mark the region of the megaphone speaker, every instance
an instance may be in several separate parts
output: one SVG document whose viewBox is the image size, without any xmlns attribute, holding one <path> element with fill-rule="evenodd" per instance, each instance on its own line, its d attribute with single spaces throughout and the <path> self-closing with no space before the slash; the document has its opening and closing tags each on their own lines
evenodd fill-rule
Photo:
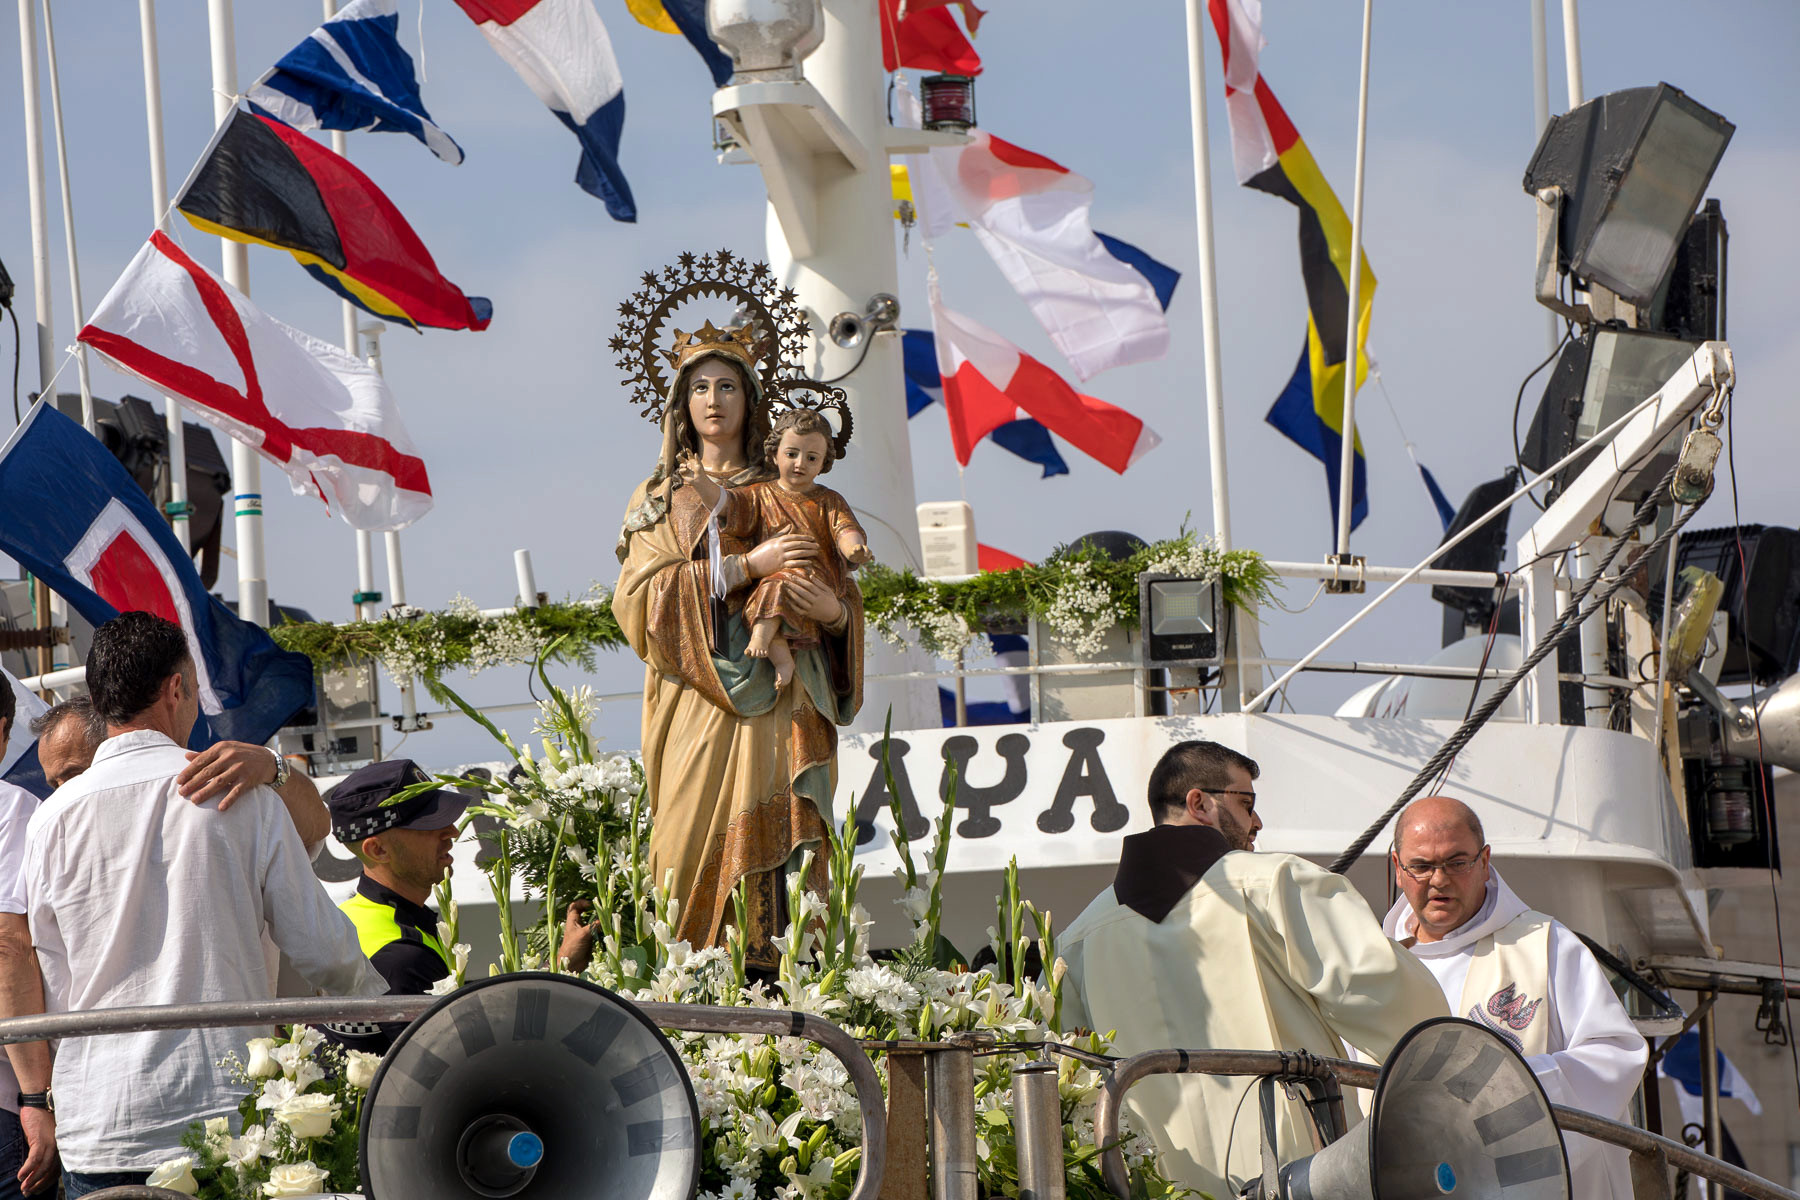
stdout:
<svg viewBox="0 0 1800 1200">
<path fill-rule="evenodd" d="M 1565 1149 L 1550 1104 L 1527 1062 L 1507 1041 L 1480 1025 L 1448 1016 L 1421 1023 L 1404 1035 L 1383 1066 L 1366 1120 L 1341 1139 L 1313 1155 L 1280 1168 L 1283 1191 L 1292 1200 L 1436 1200 L 1447 1195 L 1467 1200 L 1570 1200 L 1570 1183 Z"/>
<path fill-rule="evenodd" d="M 853 312 L 846 311 L 839 313 L 831 319 L 828 325 L 828 335 L 834 344 L 843 349 L 853 349 L 860 345 L 867 335 L 867 327 L 862 316 Z"/>
<path fill-rule="evenodd" d="M 360 1127 L 361 1177 L 367 1200 L 584 1200 L 691 1200 L 697 1189 L 700 1163 L 698 1107 L 685 1068 L 668 1040 L 635 1006 L 605 989 L 567 976 L 524 972 L 476 982 L 443 999 L 407 1027 L 385 1057 L 369 1087 Z"/>
</svg>

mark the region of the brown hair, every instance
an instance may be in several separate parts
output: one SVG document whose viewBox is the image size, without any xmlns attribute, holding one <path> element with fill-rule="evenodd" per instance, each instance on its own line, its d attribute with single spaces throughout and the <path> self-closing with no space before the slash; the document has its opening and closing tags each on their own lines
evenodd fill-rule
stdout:
<svg viewBox="0 0 1800 1200">
<path fill-rule="evenodd" d="M 829 472 L 833 462 L 839 455 L 836 448 L 835 433 L 830 424 L 818 411 L 801 408 L 787 410 L 775 422 L 763 443 L 765 460 L 773 466 L 782 436 L 789 430 L 801 435 L 822 435 L 827 443 L 820 475 Z"/>
</svg>

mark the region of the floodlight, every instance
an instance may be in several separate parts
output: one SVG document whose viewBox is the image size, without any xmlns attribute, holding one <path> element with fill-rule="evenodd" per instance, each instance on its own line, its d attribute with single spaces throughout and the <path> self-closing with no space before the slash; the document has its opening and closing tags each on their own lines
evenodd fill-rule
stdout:
<svg viewBox="0 0 1800 1200">
<path fill-rule="evenodd" d="M 1696 350 L 1696 343 L 1664 335 L 1611 328 L 1595 328 L 1562 350 L 1526 438 L 1521 461 L 1535 474 L 1566 455 L 1663 387 Z M 1678 456 L 1682 432 L 1677 431 L 1623 479 L 1613 499 L 1632 501 L 1640 499 L 1663 478 Z M 1551 496 L 1559 493 L 1591 462 L 1591 453 L 1566 466 L 1551 486 Z"/>
<path fill-rule="evenodd" d="M 1143 665 L 1147 668 L 1216 665 L 1222 661 L 1219 632 L 1220 600 L 1217 578 L 1200 579 L 1157 573 L 1139 575 Z"/>
<path fill-rule="evenodd" d="M 1539 299 L 1543 298 L 1552 249 L 1555 269 L 1607 290 L 1636 307 L 1650 304 L 1664 281 L 1693 214 L 1734 131 L 1732 123 L 1665 83 L 1610 93 L 1549 121 L 1524 177 L 1524 189 L 1553 211 L 1540 223 Z"/>
</svg>

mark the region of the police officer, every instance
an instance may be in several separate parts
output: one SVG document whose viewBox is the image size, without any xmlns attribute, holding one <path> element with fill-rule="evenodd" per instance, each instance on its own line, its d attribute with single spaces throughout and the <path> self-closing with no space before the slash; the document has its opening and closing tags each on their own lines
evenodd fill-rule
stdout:
<svg viewBox="0 0 1800 1200">
<path fill-rule="evenodd" d="M 451 870 L 451 848 L 469 801 L 444 788 L 432 789 L 393 805 L 383 803 L 411 786 L 430 781 L 428 774 L 410 759 L 391 759 L 363 767 L 338 784 L 328 797 L 334 835 L 354 854 L 364 868 L 355 894 L 340 905 L 356 929 L 363 952 L 389 984 L 392 994 L 424 994 L 454 970 L 450 951 L 437 937 L 437 914 L 425 905 L 433 890 Z M 333 1039 L 351 1049 L 384 1052 L 400 1028 L 359 1023 L 326 1026 Z"/>
</svg>

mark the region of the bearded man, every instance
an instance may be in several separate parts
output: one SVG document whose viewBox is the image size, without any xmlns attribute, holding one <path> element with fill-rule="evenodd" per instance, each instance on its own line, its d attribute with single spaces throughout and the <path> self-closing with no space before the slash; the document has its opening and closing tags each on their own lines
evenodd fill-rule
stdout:
<svg viewBox="0 0 1800 1200">
<path fill-rule="evenodd" d="M 1297 1050 L 1343 1059 L 1350 1044 L 1379 1062 L 1406 1032 L 1422 1021 L 1448 1014 L 1442 995 L 1420 963 L 1384 936 L 1366 902 L 1346 880 L 1293 855 L 1251 853 L 1263 822 L 1257 812 L 1259 765 L 1237 751 L 1203 740 L 1172 746 L 1152 771 L 1148 791 L 1154 829 L 1126 837 L 1114 886 L 1100 894 L 1058 941 L 1068 969 L 1064 990 L 1064 1027 L 1115 1032 L 1114 1052 L 1128 1055 L 1155 1048 Z M 1151 1078 L 1129 1090 L 1126 1105 L 1153 1137 L 1174 1183 L 1218 1196 L 1236 1195 L 1243 1180 L 1260 1172 L 1261 1124 L 1253 1110 L 1232 1124 L 1250 1079 L 1196 1074 Z M 1312 1152 L 1299 1104 L 1285 1099 L 1277 1107 L 1278 1155 L 1286 1162 Z M 1356 1112 L 1354 1093 L 1345 1094 L 1347 1113 Z"/>
<path fill-rule="evenodd" d="M 1446 796 L 1419 798 L 1400 815 L 1391 860 L 1402 897 L 1385 918 L 1384 931 L 1410 949 L 1438 981 L 1455 1014 L 1481 1024 L 1510 1042 L 1527 1059 L 1550 1101 L 1620 1120 L 1642 1080 L 1648 1050 L 1597 961 L 1572 931 L 1545 914 L 1530 910 L 1490 866 L 1491 853 L 1478 817 L 1466 804 Z M 1565 1133 L 1573 1195 L 1588 1200 L 1629 1200 L 1631 1193 L 1628 1153 L 1579 1135 Z"/>
</svg>

